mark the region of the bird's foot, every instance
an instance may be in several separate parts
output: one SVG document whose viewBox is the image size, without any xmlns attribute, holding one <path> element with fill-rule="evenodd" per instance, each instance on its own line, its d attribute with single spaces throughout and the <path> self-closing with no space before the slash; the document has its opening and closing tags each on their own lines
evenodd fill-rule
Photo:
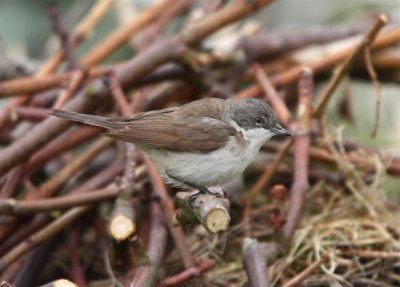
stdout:
<svg viewBox="0 0 400 287">
<path fill-rule="evenodd" d="M 222 198 L 223 196 L 218 192 L 214 192 L 210 191 L 207 187 L 201 186 L 200 186 L 196 188 L 198 191 L 190 196 L 189 199 L 188 198 L 190 208 L 194 209 L 194 204 L 197 198 L 200 194 L 207 194 L 212 195 L 218 198 Z"/>
<path fill-rule="evenodd" d="M 192 209 L 194 209 L 194 204 L 197 198 L 200 194 L 209 194 L 214 196 L 218 198 L 221 198 L 225 196 L 226 195 L 223 196 L 219 193 L 210 191 L 207 187 L 203 186 L 199 186 L 195 184 L 189 182 L 185 180 L 172 175 L 166 170 L 165 169 L 165 174 L 166 172 L 167 176 L 192 188 L 197 190 L 199 191 L 195 193 L 190 196 L 188 200 L 189 206 Z"/>
</svg>

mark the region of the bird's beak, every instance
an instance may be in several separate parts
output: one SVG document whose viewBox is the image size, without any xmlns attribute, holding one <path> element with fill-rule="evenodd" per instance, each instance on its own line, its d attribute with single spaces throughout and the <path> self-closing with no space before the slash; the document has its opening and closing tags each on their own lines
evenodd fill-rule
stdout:
<svg viewBox="0 0 400 287">
<path fill-rule="evenodd" d="M 271 128 L 271 131 L 277 135 L 279 135 L 292 136 L 291 132 L 288 130 L 284 128 L 279 125 L 278 125 L 275 127 Z"/>
</svg>

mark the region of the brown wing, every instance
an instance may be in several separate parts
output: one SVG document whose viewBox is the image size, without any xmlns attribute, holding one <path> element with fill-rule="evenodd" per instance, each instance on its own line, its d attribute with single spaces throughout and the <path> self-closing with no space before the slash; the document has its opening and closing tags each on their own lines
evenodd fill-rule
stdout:
<svg viewBox="0 0 400 287">
<path fill-rule="evenodd" d="M 163 148 L 176 151 L 205 152 L 212 151 L 221 147 L 229 140 L 229 136 L 234 135 L 236 131 L 228 124 L 216 118 L 205 116 L 200 116 L 195 112 L 182 114 L 182 110 L 174 108 L 164 110 L 139 114 L 131 118 L 125 119 L 126 125 L 121 129 L 111 131 L 105 135 L 111 137 L 145 146 L 157 148 Z"/>
</svg>

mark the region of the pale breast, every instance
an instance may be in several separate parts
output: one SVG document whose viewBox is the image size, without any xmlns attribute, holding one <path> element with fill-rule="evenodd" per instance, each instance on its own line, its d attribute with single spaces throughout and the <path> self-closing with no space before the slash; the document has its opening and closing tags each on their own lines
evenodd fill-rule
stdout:
<svg viewBox="0 0 400 287">
<path fill-rule="evenodd" d="M 194 185 L 203 186 L 215 186 L 224 184 L 233 178 L 241 174 L 244 170 L 254 158 L 258 150 L 254 150 L 251 145 L 240 136 L 232 136 L 224 148 L 208 153 L 199 153 L 177 152 L 165 150 L 143 148 L 146 153 L 158 168 L 162 176 L 177 186 L 182 186 L 182 184 L 170 179 L 167 174 L 183 180 Z"/>
</svg>

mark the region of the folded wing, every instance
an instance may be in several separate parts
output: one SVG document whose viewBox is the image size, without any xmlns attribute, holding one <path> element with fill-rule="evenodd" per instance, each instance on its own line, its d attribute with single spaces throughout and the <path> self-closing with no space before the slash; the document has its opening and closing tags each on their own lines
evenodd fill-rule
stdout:
<svg viewBox="0 0 400 287">
<path fill-rule="evenodd" d="M 221 120 L 206 116 L 200 116 L 191 114 L 183 116 L 175 109 L 171 109 L 163 113 L 143 113 L 126 120 L 126 122 L 123 128 L 109 131 L 104 135 L 125 141 L 132 142 L 152 148 L 163 148 L 174 151 L 201 152 L 209 152 L 217 149 L 223 146 L 229 140 L 229 136 L 234 135 L 236 131 L 229 125 Z"/>
</svg>

